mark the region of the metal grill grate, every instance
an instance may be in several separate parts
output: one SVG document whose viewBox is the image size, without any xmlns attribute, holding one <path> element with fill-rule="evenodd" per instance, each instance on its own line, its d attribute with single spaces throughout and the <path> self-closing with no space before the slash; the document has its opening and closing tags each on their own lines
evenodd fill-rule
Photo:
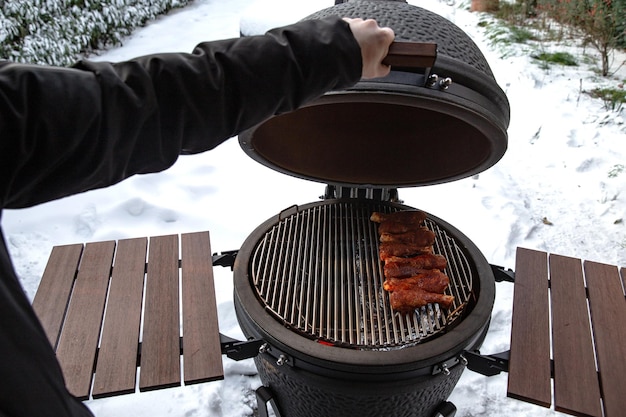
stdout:
<svg viewBox="0 0 626 417">
<path fill-rule="evenodd" d="M 449 262 L 445 273 L 450 277 L 450 285 L 446 293 L 455 296 L 455 304 L 448 310 L 440 309 L 438 304 L 430 304 L 410 314 L 397 313 L 391 309 L 387 292 L 382 289 L 384 278 L 382 264 L 379 260 L 377 225 L 369 220 L 373 211 L 389 212 L 397 209 L 384 203 L 352 201 L 317 205 L 290 215 L 280 221 L 267 232 L 253 251 L 251 266 L 251 280 L 262 303 L 283 324 L 312 339 L 333 345 L 363 349 L 386 349 L 410 346 L 424 341 L 444 331 L 461 316 L 472 294 L 472 272 L 467 259 L 453 237 L 428 218 L 424 224 L 437 234 L 434 251 L 445 256 Z"/>
</svg>

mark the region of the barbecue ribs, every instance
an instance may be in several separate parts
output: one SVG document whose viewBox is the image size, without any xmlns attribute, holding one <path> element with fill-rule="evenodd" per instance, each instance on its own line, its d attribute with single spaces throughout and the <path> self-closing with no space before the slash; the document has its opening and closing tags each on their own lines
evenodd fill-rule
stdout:
<svg viewBox="0 0 626 417">
<path fill-rule="evenodd" d="M 411 257 L 398 257 L 392 256 L 385 259 L 384 270 L 384 274 L 386 278 L 397 277 L 408 277 L 416 275 L 421 271 L 431 269 L 444 270 L 447 266 L 447 261 L 445 257 L 438 254 L 428 253 L 424 253 Z"/>
<path fill-rule="evenodd" d="M 437 303 L 442 307 L 448 309 L 454 301 L 454 297 L 448 295 L 426 291 L 416 287 L 390 292 L 390 303 L 392 308 L 397 311 L 406 312 L 410 312 L 416 309 L 431 303 Z"/>
<path fill-rule="evenodd" d="M 384 289 L 391 292 L 398 291 L 402 291 L 414 288 L 419 288 L 425 291 L 436 293 L 443 293 L 448 286 L 450 281 L 448 276 L 439 270 L 435 269 L 430 270 L 426 270 L 414 276 L 403 278 L 388 278 L 384 281 L 383 286 Z"/>
<path fill-rule="evenodd" d="M 373 212 L 369 220 L 378 223 L 379 245 L 379 258 L 384 263 L 383 270 L 386 279 L 383 284 L 383 289 L 389 292 L 389 300 L 393 310 L 407 313 L 431 303 L 437 303 L 443 308 L 449 308 L 454 301 L 454 297 L 443 293 L 449 287 L 450 278 L 443 272 L 447 266 L 447 259 L 441 255 L 433 253 L 433 246 L 435 242 L 435 234 L 422 224 L 426 218 L 426 213 L 416 210 L 388 213 Z"/>
</svg>

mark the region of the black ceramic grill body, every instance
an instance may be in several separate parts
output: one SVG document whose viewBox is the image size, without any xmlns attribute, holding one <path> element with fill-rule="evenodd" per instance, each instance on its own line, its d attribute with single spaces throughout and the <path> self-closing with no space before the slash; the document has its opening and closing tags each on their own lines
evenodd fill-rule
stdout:
<svg viewBox="0 0 626 417">
<path fill-rule="evenodd" d="M 498 85 L 484 55 L 468 35 L 453 23 L 438 14 L 402 1 L 351 0 L 322 10 L 305 18 L 312 19 L 333 15 L 377 20 L 378 25 L 392 27 L 398 41 L 437 44 L 436 60 L 432 68 L 392 68 L 391 74 L 384 78 L 361 80 L 353 88 L 330 92 L 296 111 L 272 117 L 238 136 L 241 146 L 252 158 L 280 172 L 306 179 L 343 186 L 376 188 L 432 185 L 465 178 L 486 170 L 500 160 L 507 148 L 510 107 L 506 95 Z M 451 80 L 451 84 L 441 83 L 445 79 Z"/>
<path fill-rule="evenodd" d="M 297 213 L 344 202 L 327 200 L 296 207 L 264 222 L 246 240 L 239 251 L 234 266 L 234 303 L 238 321 L 246 337 L 264 340 L 266 344 L 255 361 L 263 384 L 271 389 L 282 417 L 346 416 L 429 417 L 433 415 L 436 407 L 448 398 L 464 369 L 463 351 L 479 349 L 487 332 L 495 295 L 495 281 L 489 264 L 473 243 L 457 229 L 440 219 L 429 214 L 428 220 L 434 222 L 456 241 L 459 248 L 469 260 L 473 281 L 471 298 L 461 320 L 435 337 L 424 342 L 385 349 L 358 349 L 333 346 L 305 336 L 270 313 L 267 305 L 260 301 L 254 282 L 252 260 L 262 241 L 268 239 L 271 229 L 280 222 L 286 222 Z M 371 210 L 404 210 L 413 208 L 395 203 L 381 202 L 371 206 Z M 286 236 L 278 239 L 271 235 L 276 247 L 294 244 L 294 238 Z M 347 201 L 348 206 L 362 204 L 368 209 L 371 202 Z M 279 281 L 288 279 L 275 272 L 269 279 Z M 312 235 L 305 239 L 316 239 Z"/>
<path fill-rule="evenodd" d="M 436 59 L 429 68 L 392 68 L 391 74 L 383 78 L 359 81 L 353 88 L 330 92 L 294 112 L 272 117 L 239 135 L 240 146 L 255 160 L 281 173 L 340 187 L 377 190 L 440 184 L 474 175 L 494 165 L 506 153 L 510 106 L 481 51 L 465 32 L 443 17 L 402 1 L 351 0 L 320 11 L 305 19 L 315 19 L 333 15 L 377 20 L 378 25 L 392 27 L 398 41 L 437 44 Z M 432 417 L 440 404 L 448 398 L 464 369 L 463 352 L 479 349 L 486 334 L 495 296 L 495 282 L 490 265 L 474 244 L 458 230 L 430 213 L 427 219 L 447 231 L 470 262 L 473 279 L 471 300 L 465 308 L 462 317 L 433 337 L 417 343 L 376 349 L 328 344 L 325 338 L 312 338 L 288 320 L 282 320 L 257 291 L 252 265 L 258 248 L 271 230 L 292 216 L 288 210 L 261 224 L 246 240 L 238 253 L 234 267 L 234 303 L 239 325 L 246 336 L 267 342 L 255 360 L 263 384 L 270 389 L 282 417 L 329 417 L 355 415 L 362 417 Z M 275 243 L 288 246 L 317 239 L 313 233 L 304 232 Z M 393 202 L 377 201 L 370 210 L 408 210 L 413 208 Z M 329 199 L 293 208 L 296 213 L 338 203 Z M 267 274 L 269 281 L 282 279 L 269 263 Z M 287 255 L 297 266 L 300 256 Z"/>
</svg>

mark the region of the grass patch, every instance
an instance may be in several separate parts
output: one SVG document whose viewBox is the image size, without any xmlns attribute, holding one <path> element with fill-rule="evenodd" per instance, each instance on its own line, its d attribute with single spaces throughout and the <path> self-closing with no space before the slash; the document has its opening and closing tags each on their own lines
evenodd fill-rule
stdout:
<svg viewBox="0 0 626 417">
<path fill-rule="evenodd" d="M 609 178 L 615 178 L 623 172 L 624 172 L 625 166 L 622 164 L 616 164 L 609 170 L 608 175 Z"/>
<path fill-rule="evenodd" d="M 571 54 L 567 52 L 557 52 L 551 53 L 543 52 L 532 56 L 532 58 L 542 62 L 546 66 L 550 64 L 557 64 L 567 66 L 577 66 L 578 64 L 575 57 Z"/>
<path fill-rule="evenodd" d="M 510 32 L 509 39 L 514 43 L 525 43 L 534 40 L 538 40 L 536 36 L 532 32 L 527 29 L 519 27 L 510 27 Z"/>
<path fill-rule="evenodd" d="M 516 44 L 522 44 L 532 40 L 537 40 L 537 37 L 529 30 L 525 28 L 509 24 L 502 21 L 495 22 L 479 21 L 479 26 L 483 27 L 489 39 L 494 43 L 499 43 L 507 45 Z"/>
<path fill-rule="evenodd" d="M 596 88 L 587 92 L 591 97 L 600 99 L 603 101 L 605 109 L 608 110 L 617 112 L 621 111 L 621 110 L 626 102 L 626 90 L 619 88 Z M 623 164 L 621 168 L 623 171 Z"/>
</svg>

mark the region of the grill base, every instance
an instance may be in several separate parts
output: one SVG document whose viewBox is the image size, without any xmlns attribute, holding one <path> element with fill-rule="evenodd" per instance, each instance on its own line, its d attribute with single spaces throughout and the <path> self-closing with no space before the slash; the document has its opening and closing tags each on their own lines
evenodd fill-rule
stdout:
<svg viewBox="0 0 626 417">
<path fill-rule="evenodd" d="M 449 397 L 465 369 L 461 364 L 452 368 L 449 373 L 404 380 L 373 382 L 363 382 L 356 380 L 345 380 L 321 376 L 305 370 L 285 365 L 278 367 L 272 357 L 261 354 L 255 358 L 255 363 L 263 384 L 271 389 L 277 407 L 282 417 L 343 417 L 347 416 L 372 417 L 432 417 L 439 405 Z"/>
</svg>

